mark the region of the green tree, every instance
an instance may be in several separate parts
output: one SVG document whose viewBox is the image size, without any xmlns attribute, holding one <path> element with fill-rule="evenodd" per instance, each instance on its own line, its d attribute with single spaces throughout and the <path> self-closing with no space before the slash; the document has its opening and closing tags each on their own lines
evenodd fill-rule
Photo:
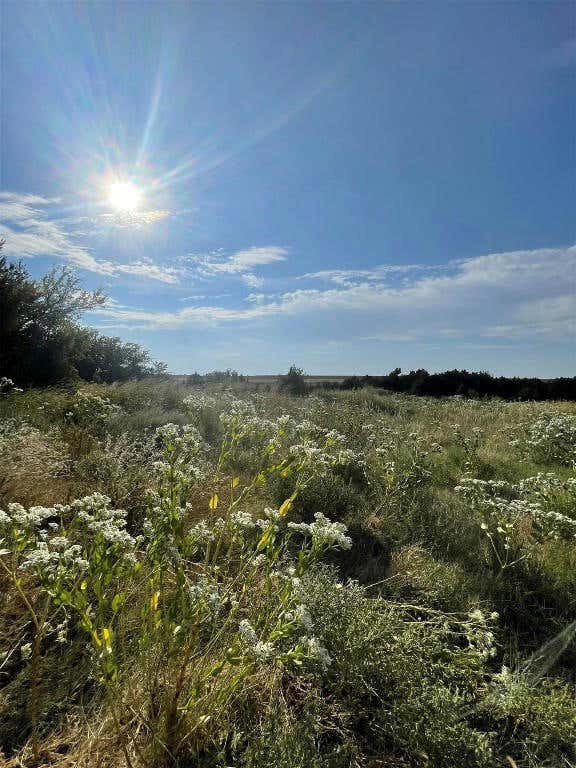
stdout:
<svg viewBox="0 0 576 768">
<path fill-rule="evenodd" d="M 43 386 L 64 381 L 78 376 L 91 380 L 99 378 L 104 381 L 123 380 L 161 372 L 162 368 L 152 361 L 147 351 L 137 344 L 125 343 L 118 338 L 105 336 L 92 329 L 81 326 L 78 322 L 83 313 L 104 303 L 106 299 L 101 291 L 84 291 L 75 273 L 67 267 L 54 268 L 39 280 L 33 280 L 22 264 L 8 262 L 5 256 L 0 255 L 0 375 L 12 379 L 18 386 Z M 0 250 L 5 242 L 0 241 Z"/>
<path fill-rule="evenodd" d="M 303 369 L 293 364 L 285 375 L 281 376 L 279 384 L 281 389 L 295 396 L 302 396 L 308 392 L 308 386 L 306 383 Z"/>
<path fill-rule="evenodd" d="M 74 335 L 74 340 L 71 356 L 72 362 L 79 376 L 85 380 L 102 382 L 123 381 L 141 378 L 148 375 L 156 375 L 164 373 L 166 369 L 165 364 L 156 362 L 151 359 L 149 352 L 136 343 L 126 342 L 119 338 L 103 335 L 94 329 L 86 327 L 76 327 Z"/>
</svg>

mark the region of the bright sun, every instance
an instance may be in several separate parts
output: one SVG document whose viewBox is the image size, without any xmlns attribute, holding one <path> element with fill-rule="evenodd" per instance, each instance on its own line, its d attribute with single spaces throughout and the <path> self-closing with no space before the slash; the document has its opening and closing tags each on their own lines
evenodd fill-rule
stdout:
<svg viewBox="0 0 576 768">
<path fill-rule="evenodd" d="M 115 183 L 110 186 L 108 200 L 111 205 L 118 210 L 129 212 L 136 210 L 140 201 L 141 193 L 137 187 L 131 183 Z"/>
</svg>

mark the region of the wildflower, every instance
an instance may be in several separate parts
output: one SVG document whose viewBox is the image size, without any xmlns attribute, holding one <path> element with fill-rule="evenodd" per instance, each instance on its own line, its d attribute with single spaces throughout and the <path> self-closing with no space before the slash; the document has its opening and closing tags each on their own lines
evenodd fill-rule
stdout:
<svg viewBox="0 0 576 768">
<path fill-rule="evenodd" d="M 294 612 L 294 618 L 301 623 L 305 630 L 309 632 L 313 631 L 314 624 L 311 616 L 305 604 L 299 604 L 296 608 Z"/>
<path fill-rule="evenodd" d="M 200 545 L 204 545 L 215 540 L 215 535 L 214 533 L 203 519 L 194 526 L 190 530 L 188 536 L 193 542 Z"/>
<path fill-rule="evenodd" d="M 327 548 L 334 547 L 346 550 L 352 548 L 352 541 L 350 537 L 346 535 L 347 528 L 343 523 L 331 521 L 320 512 L 315 512 L 315 521 L 309 524 L 303 523 L 288 523 L 288 527 L 293 530 L 311 536 L 313 545 L 318 548 Z"/>
<path fill-rule="evenodd" d="M 244 528 L 249 529 L 254 528 L 256 524 L 249 513 L 237 510 L 230 513 L 230 521 L 232 525 L 240 528 Z"/>
<path fill-rule="evenodd" d="M 218 584 L 205 576 L 201 576 L 195 584 L 189 586 L 189 595 L 196 601 L 201 601 L 213 612 L 217 612 L 220 608 L 222 604 L 221 597 L 219 591 Z"/>
<path fill-rule="evenodd" d="M 38 541 L 36 548 L 28 553 L 20 566 L 20 570 L 26 571 L 33 570 L 41 570 L 50 566 L 54 561 L 54 555 L 57 563 L 59 558 L 57 553 L 51 553 L 48 548 L 46 542 Z"/>
<path fill-rule="evenodd" d="M 327 650 L 316 637 L 306 637 L 305 640 L 307 648 L 307 651 L 311 658 L 318 660 L 321 666 L 326 670 L 332 663 L 332 659 Z"/>
<path fill-rule="evenodd" d="M 68 620 L 67 616 L 61 623 L 56 626 L 56 642 L 59 644 L 64 644 L 67 640 Z"/>
<path fill-rule="evenodd" d="M 274 652 L 274 644 L 271 642 L 266 642 L 258 641 L 252 648 L 252 652 L 255 658 L 260 661 L 265 661 L 269 660 L 272 656 Z"/>
<path fill-rule="evenodd" d="M 247 619 L 243 619 L 239 625 L 239 631 L 242 639 L 245 644 L 249 647 L 253 647 L 258 643 L 258 638 L 255 631 L 250 623 Z"/>
<path fill-rule="evenodd" d="M 32 644 L 28 643 L 21 646 L 20 651 L 22 660 L 26 660 L 30 658 L 32 654 Z"/>
</svg>

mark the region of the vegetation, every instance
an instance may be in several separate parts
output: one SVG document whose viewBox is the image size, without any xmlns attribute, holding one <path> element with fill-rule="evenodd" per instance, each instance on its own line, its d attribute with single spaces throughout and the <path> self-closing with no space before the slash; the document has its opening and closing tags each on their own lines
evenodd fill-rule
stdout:
<svg viewBox="0 0 576 768">
<path fill-rule="evenodd" d="M 0 413 L 0 743 L 6 766 L 168 766 L 322 768 L 576 766 L 575 632 L 576 586 L 576 410 L 573 404 L 416 398 L 368 388 L 301 397 L 252 391 L 246 382 L 228 383 L 196 386 L 151 380 L 113 384 L 83 384 L 79 389 L 1 390 Z"/>
<path fill-rule="evenodd" d="M 518 378 L 494 377 L 485 372 L 469 372 L 465 370 L 455 370 L 432 374 L 422 369 L 403 374 L 398 367 L 386 376 L 350 377 L 342 383 L 341 388 L 346 390 L 370 386 L 400 392 L 423 396 L 440 397 L 459 395 L 470 397 L 485 397 L 527 401 L 534 400 L 576 400 L 576 377 L 544 380 L 536 378 Z"/>
<path fill-rule="evenodd" d="M 90 381 L 122 381 L 162 372 L 164 367 L 151 361 L 149 354 L 137 344 L 123 342 L 118 338 L 105 336 L 92 329 L 81 326 L 78 321 L 83 313 L 102 304 L 106 299 L 100 291 L 90 292 L 82 290 L 75 274 L 69 268 L 53 269 L 38 281 L 32 280 L 22 264 L 9 263 L 0 253 L 0 375 L 12 380 L 19 386 L 44 386 L 80 378 Z"/>
<path fill-rule="evenodd" d="M 196 372 L 185 377 L 186 384 L 193 385 L 198 386 L 204 384 L 236 384 L 245 380 L 243 376 L 236 371 L 231 369 L 227 369 L 223 371 L 217 370 L 203 374 Z"/>
<path fill-rule="evenodd" d="M 303 369 L 300 368 L 293 364 L 285 375 L 281 376 L 279 380 L 280 389 L 292 395 L 297 396 L 304 395 L 308 390 Z"/>
</svg>

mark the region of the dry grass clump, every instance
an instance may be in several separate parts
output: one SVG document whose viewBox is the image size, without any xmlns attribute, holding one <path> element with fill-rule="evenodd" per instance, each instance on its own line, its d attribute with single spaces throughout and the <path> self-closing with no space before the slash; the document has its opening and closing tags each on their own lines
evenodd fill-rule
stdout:
<svg viewBox="0 0 576 768">
<path fill-rule="evenodd" d="M 65 495 L 70 467 L 68 447 L 57 429 L 53 428 L 43 431 L 25 422 L 10 419 L 0 423 L 0 499 L 17 501 L 26 505 L 48 503 Z"/>
</svg>

